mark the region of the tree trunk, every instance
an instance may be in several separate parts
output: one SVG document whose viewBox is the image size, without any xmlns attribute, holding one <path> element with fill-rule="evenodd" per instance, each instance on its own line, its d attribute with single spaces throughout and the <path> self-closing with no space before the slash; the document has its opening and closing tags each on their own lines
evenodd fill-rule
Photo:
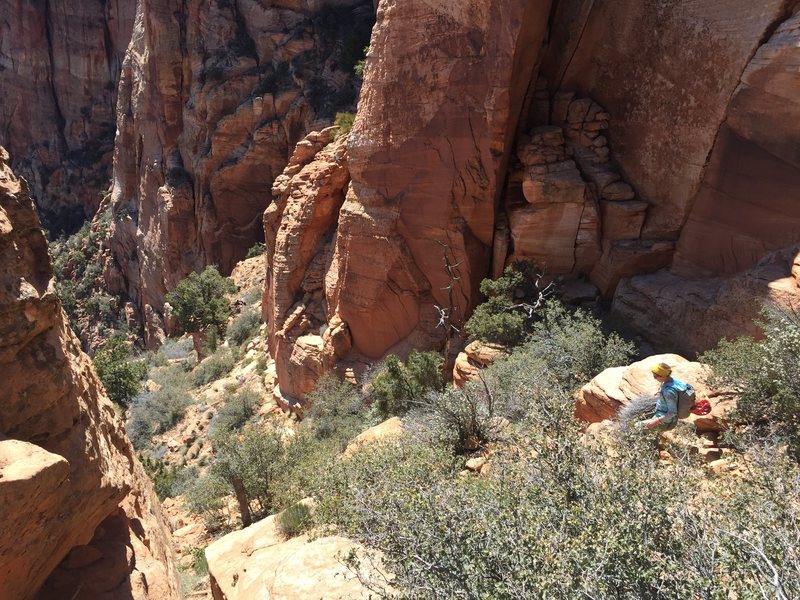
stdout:
<svg viewBox="0 0 800 600">
<path fill-rule="evenodd" d="M 252 523 L 252 516 L 250 510 L 248 498 L 242 480 L 239 478 L 233 478 L 231 482 L 232 484 L 239 507 L 242 523 L 245 528 Z"/>
<path fill-rule="evenodd" d="M 191 333 L 193 343 L 193 347 L 196 353 L 198 363 L 207 357 L 207 337 L 205 332 L 200 331 Z"/>
</svg>

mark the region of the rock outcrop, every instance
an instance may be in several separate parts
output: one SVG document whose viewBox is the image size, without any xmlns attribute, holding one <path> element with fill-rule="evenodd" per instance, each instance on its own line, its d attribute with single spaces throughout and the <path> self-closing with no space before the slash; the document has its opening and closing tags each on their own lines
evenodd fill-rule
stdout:
<svg viewBox="0 0 800 600">
<path fill-rule="evenodd" d="M 339 213 L 349 181 L 344 136 L 334 141 L 338 127 L 310 133 L 297 146 L 286 168 L 273 185 L 273 201 L 264 214 L 267 266 L 267 283 L 265 289 L 264 316 L 269 325 L 269 351 L 275 362 L 282 395 L 302 399 L 313 389 L 325 366 L 332 367 L 338 358 L 345 358 L 350 348 L 344 339 L 349 335 L 340 322 L 328 327 L 330 299 L 325 290 L 325 279 L 331 263 Z"/>
<path fill-rule="evenodd" d="M 449 311 L 453 323 L 461 323 L 479 300 L 478 284 L 489 272 L 497 208 L 510 149 L 528 85 L 533 76 L 539 50 L 546 31 L 550 1 L 534 3 L 465 1 L 385 0 L 378 4 L 378 18 L 372 37 L 358 112 L 347 146 L 351 184 L 340 214 L 331 269 L 325 281 L 330 310 L 350 329 L 353 352 L 373 360 L 390 351 L 405 354 L 409 349 L 442 345 L 444 330 L 438 327 L 437 305 Z M 458 270 L 458 279 L 452 281 L 445 266 L 445 253 Z"/>
<path fill-rule="evenodd" d="M 735 276 L 686 279 L 668 271 L 634 277 L 623 282 L 618 289 L 613 302 L 614 317 L 621 326 L 642 332 L 656 349 L 672 349 L 688 356 L 704 351 L 715 346 L 722 337 L 734 338 L 747 335 L 759 338 L 760 330 L 753 320 L 758 317 L 763 301 L 800 311 L 800 246 L 796 246 L 768 255 L 755 267 Z"/>
<path fill-rule="evenodd" d="M 261 600 L 306 600 L 311 598 L 323 600 L 357 600 L 371 597 L 369 592 L 341 561 L 341 556 L 361 548 L 353 542 L 340 536 L 311 537 L 307 534 L 288 539 L 282 534 L 277 524 L 278 515 L 272 515 L 242 530 L 224 536 L 205 549 L 214 600 L 248 600 L 257 598 Z"/>
<path fill-rule="evenodd" d="M 132 33 L 135 2 L 120 0 L 48 0 L 44 2 L 17 2 L 2 0 L 0 10 L 4 17 L 0 23 L 0 144 L 9 151 L 14 170 L 28 180 L 47 225 L 56 230 L 71 229 L 97 210 L 102 192 L 109 188 L 114 140 L 116 93 L 122 60 Z"/>
<path fill-rule="evenodd" d="M 125 293 L 138 307 L 157 333 L 164 294 L 189 272 L 214 263 L 226 274 L 261 237 L 261 215 L 269 202 L 269 188 L 285 166 L 295 145 L 308 131 L 331 123 L 336 110 L 352 106 L 357 91 L 353 66 L 366 42 L 374 16 L 370 0 L 339 0 L 323 3 L 307 0 L 266 4 L 251 0 L 210 3 L 139 0 L 132 40 L 123 65 L 117 108 L 117 136 L 114 159 L 112 247 Z"/>
<path fill-rule="evenodd" d="M 94 372 L 89 358 L 82 352 L 55 294 L 46 242 L 25 182 L 14 177 L 7 164 L 8 154 L 0 148 L 0 279 L 0 370 L 4 378 L 0 401 L 0 503 L 3 523 L 0 529 L 0 597 L 11 599 L 42 598 L 168 600 L 180 596 L 167 525 L 152 486 L 135 457 L 123 427 Z"/>
</svg>

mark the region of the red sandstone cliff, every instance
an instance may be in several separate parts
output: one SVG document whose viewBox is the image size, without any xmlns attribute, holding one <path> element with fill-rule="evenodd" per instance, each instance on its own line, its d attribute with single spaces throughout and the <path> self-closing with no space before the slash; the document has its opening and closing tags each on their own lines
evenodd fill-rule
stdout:
<svg viewBox="0 0 800 600">
<path fill-rule="evenodd" d="M 751 333 L 759 296 L 794 304 L 799 290 L 789 275 L 797 252 L 774 252 L 800 241 L 800 205 L 791 202 L 798 190 L 795 120 L 798 53 L 797 3 L 774 0 L 760 4 L 730 0 L 721 5 L 703 0 L 674 4 L 566 0 L 534 6 L 509 1 L 490 10 L 479 3 L 380 2 L 357 118 L 338 166 L 337 184 L 330 188 L 331 155 L 309 156 L 317 149 L 309 139 L 297 147 L 303 162 L 286 170 L 265 217 L 268 252 L 268 318 L 282 392 L 302 398 L 326 365 L 372 360 L 390 352 L 441 345 L 444 330 L 437 327 L 441 308 L 460 324 L 476 302 L 478 281 L 516 259 L 532 259 L 550 273 L 585 273 L 609 299 L 621 284 L 615 311 L 662 346 L 690 353 L 713 345 L 721 334 Z M 322 196 L 332 203 L 317 222 L 312 216 Z M 673 268 L 638 284 L 628 277 Z M 457 278 L 451 280 L 444 265 L 445 253 Z M 693 327 L 695 335 L 676 337 L 684 326 Z M 344 168 L 351 179 L 343 201 Z M 767 262 L 753 272 L 743 273 L 764 258 Z M 692 281 L 710 275 L 736 278 Z"/>
<path fill-rule="evenodd" d="M 180 596 L 177 574 L 172 558 L 169 530 L 151 484 L 136 459 L 122 425 L 95 374 L 88 357 L 82 353 L 56 297 L 45 240 L 25 182 L 15 178 L 8 166 L 8 154 L 0 147 L 0 371 L 4 376 L 0 400 L 0 503 L 3 525 L 0 535 L 0 597 L 11 600 L 33 598 L 169 600 Z"/>
<path fill-rule="evenodd" d="M 368 38 L 373 8 L 369 0 L 340 0 L 324 3 L 308 0 L 278 2 L 267 5 L 253 0 L 190 2 L 139 0 L 132 42 L 123 65 L 117 113 L 117 136 L 114 161 L 112 248 L 118 265 L 115 280 L 146 316 L 149 332 L 157 331 L 164 294 L 191 271 L 213 263 L 227 273 L 262 236 L 261 216 L 268 203 L 270 186 L 286 165 L 297 141 L 314 127 L 331 124 L 335 111 L 355 102 L 354 64 Z M 147 343 L 156 341 L 150 332 Z"/>
<path fill-rule="evenodd" d="M 69 222 L 67 207 L 77 207 L 79 214 L 91 217 L 99 205 L 101 192 L 107 190 L 111 174 L 111 159 L 114 141 L 116 93 L 122 59 L 130 39 L 136 0 L 95 0 L 26 2 L 3 0 L 0 4 L 0 121 L 0 143 L 9 151 L 15 171 L 28 180 L 38 204 L 49 224 L 57 229 L 77 225 Z"/>
</svg>

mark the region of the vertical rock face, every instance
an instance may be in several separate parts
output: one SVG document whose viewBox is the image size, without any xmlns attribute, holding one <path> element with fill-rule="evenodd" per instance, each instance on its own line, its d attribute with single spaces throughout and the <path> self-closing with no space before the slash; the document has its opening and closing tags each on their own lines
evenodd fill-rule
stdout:
<svg viewBox="0 0 800 600">
<path fill-rule="evenodd" d="M 152 489 L 86 355 L 82 353 L 56 297 L 45 240 L 25 182 L 14 177 L 8 166 L 8 154 L 0 148 L 0 371 L 5 379 L 0 394 L 0 504 L 3 508 L 0 530 L 0 598 L 83 598 L 170 599 L 179 597 L 177 575 L 172 559 L 168 529 Z"/>
<path fill-rule="evenodd" d="M 353 66 L 366 42 L 374 16 L 370 0 L 338 0 L 324 4 L 311 0 L 263 4 L 254 0 L 190 2 L 139 0 L 132 41 L 123 67 L 117 111 L 117 136 L 114 160 L 113 208 L 115 217 L 112 245 L 126 292 L 151 320 L 157 320 L 164 294 L 189 272 L 214 263 L 225 273 L 261 238 L 261 215 L 268 202 L 270 186 L 287 162 L 295 143 L 316 124 L 332 122 L 335 110 L 355 101 Z"/>
<path fill-rule="evenodd" d="M 642 234 L 644 239 L 677 239 L 688 212 L 703 175 L 704 167 L 732 96 L 748 63 L 770 29 L 785 18 L 786 0 L 766 0 L 756 3 L 744 0 L 665 2 L 654 0 L 563 0 L 555 12 L 551 44 L 542 71 L 553 91 L 563 89 L 591 97 L 612 114 L 608 136 L 612 142 L 612 155 L 644 201 L 651 204 Z"/>
<path fill-rule="evenodd" d="M 100 193 L 108 187 L 114 138 L 116 90 L 123 56 L 131 36 L 135 0 L 44 0 L 40 2 L 1 1 L 0 12 L 5 16 L 0 25 L 0 143 L 10 152 L 14 168 L 29 181 L 40 208 L 55 228 L 70 226 L 67 207 L 77 207 L 77 218 L 93 214 L 100 202 Z"/>
<path fill-rule="evenodd" d="M 435 304 L 450 310 L 453 322 L 461 322 L 478 300 L 478 285 L 489 269 L 497 208 L 508 155 L 525 94 L 535 68 L 537 54 L 546 29 L 550 3 L 486 2 L 476 1 L 383 0 L 379 5 L 356 122 L 348 140 L 348 164 L 352 181 L 340 215 L 332 263 L 326 282 L 329 311 L 349 327 L 355 352 L 374 359 L 389 351 L 405 352 L 412 347 L 429 347 L 442 337 Z M 459 272 L 452 288 L 444 263 L 445 253 Z"/>
<path fill-rule="evenodd" d="M 284 172 L 277 178 L 273 187 L 273 202 L 264 214 L 264 224 L 267 249 L 267 274 L 264 307 L 266 320 L 269 324 L 269 350 L 275 361 L 282 394 L 301 399 L 313 389 L 325 366 L 323 358 L 324 339 L 322 330 L 328 323 L 328 300 L 325 295 L 324 280 L 331 261 L 338 217 L 349 181 L 344 136 L 334 142 L 335 128 L 329 128 L 320 132 L 313 132 L 299 143 Z M 348 353 L 339 351 L 337 358 L 343 358 Z M 328 368 L 335 361 L 328 361 Z"/>
<path fill-rule="evenodd" d="M 745 70 L 730 103 L 726 120 L 721 127 L 699 190 L 694 199 L 688 221 L 682 231 L 673 270 L 680 275 L 723 275 L 736 273 L 752 267 L 767 253 L 786 247 L 800 240 L 800 79 L 800 11 L 796 10 L 759 49 Z"/>
</svg>

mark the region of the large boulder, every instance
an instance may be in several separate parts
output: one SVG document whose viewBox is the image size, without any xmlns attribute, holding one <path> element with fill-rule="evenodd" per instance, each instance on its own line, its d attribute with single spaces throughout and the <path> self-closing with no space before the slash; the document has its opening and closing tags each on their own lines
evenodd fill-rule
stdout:
<svg viewBox="0 0 800 600">
<path fill-rule="evenodd" d="M 208 546 L 205 550 L 214 600 L 351 600 L 368 599 L 369 592 L 341 561 L 340 556 L 360 549 L 359 545 L 341 536 L 312 537 L 307 534 L 288 539 L 282 534 L 277 524 L 278 515 L 272 515 L 242 530 L 228 534 Z"/>
</svg>

